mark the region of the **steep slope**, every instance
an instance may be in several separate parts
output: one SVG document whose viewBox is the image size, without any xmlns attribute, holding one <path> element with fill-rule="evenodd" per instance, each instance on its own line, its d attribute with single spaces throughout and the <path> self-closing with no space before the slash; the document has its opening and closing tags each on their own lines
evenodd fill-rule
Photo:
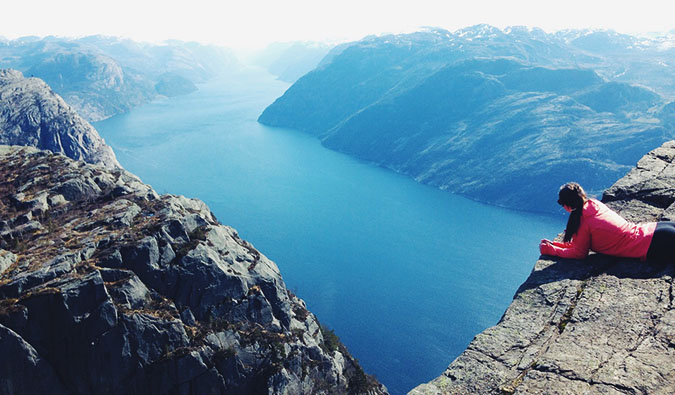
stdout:
<svg viewBox="0 0 675 395">
<path fill-rule="evenodd" d="M 403 35 L 368 38 L 333 51 L 317 68 L 300 79 L 260 115 L 259 122 L 268 125 L 295 128 L 319 137 L 325 146 L 400 172 L 422 182 L 492 204 L 521 209 L 523 201 L 540 202 L 528 206 L 529 210 L 552 211 L 558 209 L 541 194 L 566 181 L 569 176 L 588 166 L 594 170 L 581 180 L 590 190 L 599 191 L 608 187 L 649 149 L 675 136 L 662 110 L 668 100 L 655 92 L 673 93 L 660 76 L 675 74 L 675 69 L 666 62 L 658 77 L 637 79 L 657 84 L 648 87 L 628 84 L 631 80 L 618 75 L 622 52 L 628 54 L 626 62 L 660 61 L 663 55 L 655 42 L 644 43 L 610 36 L 591 39 L 592 34 L 558 35 L 521 28 L 500 29 L 479 25 L 452 33 L 440 30 Z M 590 41 L 609 41 L 620 49 L 600 51 Z"/>
<path fill-rule="evenodd" d="M 47 84 L 36 78 L 26 78 L 18 71 L 0 69 L 0 144 L 32 146 L 58 153 L 62 153 L 71 158 L 104 165 L 109 168 L 120 167 L 111 148 L 107 145 L 92 126 L 78 115 L 64 100 L 53 92 Z"/>
<path fill-rule="evenodd" d="M 511 304 L 498 324 L 477 335 L 465 351 L 436 380 L 413 389 L 410 394 L 500 394 L 507 393 L 530 394 L 552 393 L 561 394 L 595 393 L 610 394 L 672 394 L 675 390 L 675 311 L 673 285 L 675 262 L 665 266 L 650 265 L 635 259 L 623 259 L 595 254 L 582 261 L 541 257 L 530 276 L 517 291 Z M 637 166 L 604 193 L 603 201 L 627 219 L 637 222 L 661 220 L 675 220 L 675 140 L 652 151 L 641 159 Z"/>
<path fill-rule="evenodd" d="M 150 394 L 171 393 L 194 394 L 384 394 L 387 390 L 365 374 L 332 332 L 321 327 L 302 301 L 287 290 L 276 265 L 236 234 L 235 230 L 220 224 L 201 201 L 168 195 L 159 196 L 139 179 L 122 169 L 109 170 L 29 147 L 0 146 L 0 371 L 0 394 Z"/>
<path fill-rule="evenodd" d="M 265 110 L 260 117 L 260 122 L 273 126 L 292 127 L 320 136 L 326 131 L 358 111 L 380 100 L 385 94 L 392 95 L 413 87 L 440 69 L 455 62 L 470 59 L 483 59 L 506 58 L 526 64 L 557 68 L 593 68 L 614 63 L 597 54 L 570 44 L 572 37 L 547 34 L 540 30 L 515 27 L 502 30 L 486 25 L 478 25 L 452 32 L 440 29 L 434 29 L 408 34 L 369 37 L 340 47 L 329 53 L 317 68 L 298 80 L 288 91 Z"/>
<path fill-rule="evenodd" d="M 553 190 L 574 174 L 591 190 L 600 191 L 630 169 L 643 153 L 675 136 L 674 132 L 652 123 L 635 121 L 617 104 L 609 111 L 597 111 L 579 100 L 580 96 L 588 102 L 595 97 L 619 84 L 605 82 L 591 70 L 531 67 L 505 59 L 459 62 L 441 69 L 415 88 L 391 98 L 384 99 L 360 111 L 330 130 L 323 140 L 325 146 L 375 163 L 413 177 L 418 181 L 489 203 L 521 209 L 523 199 L 529 198 L 528 209 L 539 211 L 556 211 L 555 202 L 545 198 L 544 191 Z M 633 111 L 639 105 L 651 107 L 658 103 L 653 92 L 631 86 L 624 101 Z M 597 100 L 609 106 L 610 101 Z"/>
</svg>

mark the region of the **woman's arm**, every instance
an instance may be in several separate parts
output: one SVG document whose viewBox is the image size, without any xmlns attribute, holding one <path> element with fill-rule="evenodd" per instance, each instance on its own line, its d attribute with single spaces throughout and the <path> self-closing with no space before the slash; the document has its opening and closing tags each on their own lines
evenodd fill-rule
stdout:
<svg viewBox="0 0 675 395">
<path fill-rule="evenodd" d="M 558 247 L 569 248 L 573 245 L 572 244 L 571 242 L 558 242 L 552 241 L 551 244 Z"/>
<path fill-rule="evenodd" d="M 585 258 L 589 253 L 591 241 L 590 229 L 582 223 L 577 232 L 573 237 L 571 242 L 564 243 L 554 242 L 543 240 L 540 244 L 540 251 L 542 255 L 551 255 L 564 258 L 579 259 Z"/>
</svg>

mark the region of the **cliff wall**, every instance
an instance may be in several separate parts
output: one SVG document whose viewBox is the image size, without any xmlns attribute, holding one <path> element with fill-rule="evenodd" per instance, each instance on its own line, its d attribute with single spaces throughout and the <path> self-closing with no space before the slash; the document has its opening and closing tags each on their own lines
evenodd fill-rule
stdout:
<svg viewBox="0 0 675 395">
<path fill-rule="evenodd" d="M 387 390 L 364 372 L 331 331 L 322 328 L 300 299 L 287 290 L 276 265 L 239 236 L 235 230 L 220 224 L 202 201 L 169 195 L 160 196 L 136 177 L 120 168 L 108 169 L 30 147 L 0 146 L 0 394 L 256 394 L 384 394 Z"/>
</svg>

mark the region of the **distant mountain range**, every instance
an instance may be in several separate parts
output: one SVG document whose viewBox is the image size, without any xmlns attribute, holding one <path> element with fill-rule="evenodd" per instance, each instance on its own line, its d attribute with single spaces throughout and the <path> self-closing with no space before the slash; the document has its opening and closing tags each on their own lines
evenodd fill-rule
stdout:
<svg viewBox="0 0 675 395">
<path fill-rule="evenodd" d="M 318 136 L 326 146 L 408 175 L 419 181 L 479 200 L 508 207 L 537 211 L 555 211 L 555 197 L 559 184 L 575 179 L 598 193 L 628 171 L 644 152 L 674 137 L 675 111 L 675 38 L 671 36 L 647 39 L 618 34 L 610 31 L 567 31 L 549 34 L 541 30 L 516 27 L 503 30 L 483 24 L 453 32 L 434 28 L 412 34 L 371 37 L 333 49 L 316 69 L 303 76 L 261 114 L 259 122 L 272 126 L 295 128 Z"/>
<path fill-rule="evenodd" d="M 195 85 L 219 74 L 239 67 L 239 63 L 231 52 L 223 48 L 187 42 L 171 41 L 161 44 L 141 43 L 126 39 L 102 36 L 91 36 L 78 39 L 50 37 L 45 38 L 27 37 L 9 41 L 0 41 L 0 68 L 11 68 L 19 70 L 27 76 L 39 77 L 46 82 L 84 117 L 90 121 L 97 121 L 127 111 L 160 95 L 171 96 L 188 93 L 197 89 Z"/>
</svg>

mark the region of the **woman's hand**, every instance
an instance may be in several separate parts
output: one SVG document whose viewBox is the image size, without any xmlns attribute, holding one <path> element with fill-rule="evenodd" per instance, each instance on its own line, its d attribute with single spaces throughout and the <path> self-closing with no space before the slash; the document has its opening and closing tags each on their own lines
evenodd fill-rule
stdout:
<svg viewBox="0 0 675 395">
<path fill-rule="evenodd" d="M 552 243 L 550 240 L 546 239 L 542 239 L 540 242 L 539 249 L 540 247 L 540 253 L 543 255 L 553 255 L 552 252 L 553 248 L 552 247 Z"/>
</svg>

